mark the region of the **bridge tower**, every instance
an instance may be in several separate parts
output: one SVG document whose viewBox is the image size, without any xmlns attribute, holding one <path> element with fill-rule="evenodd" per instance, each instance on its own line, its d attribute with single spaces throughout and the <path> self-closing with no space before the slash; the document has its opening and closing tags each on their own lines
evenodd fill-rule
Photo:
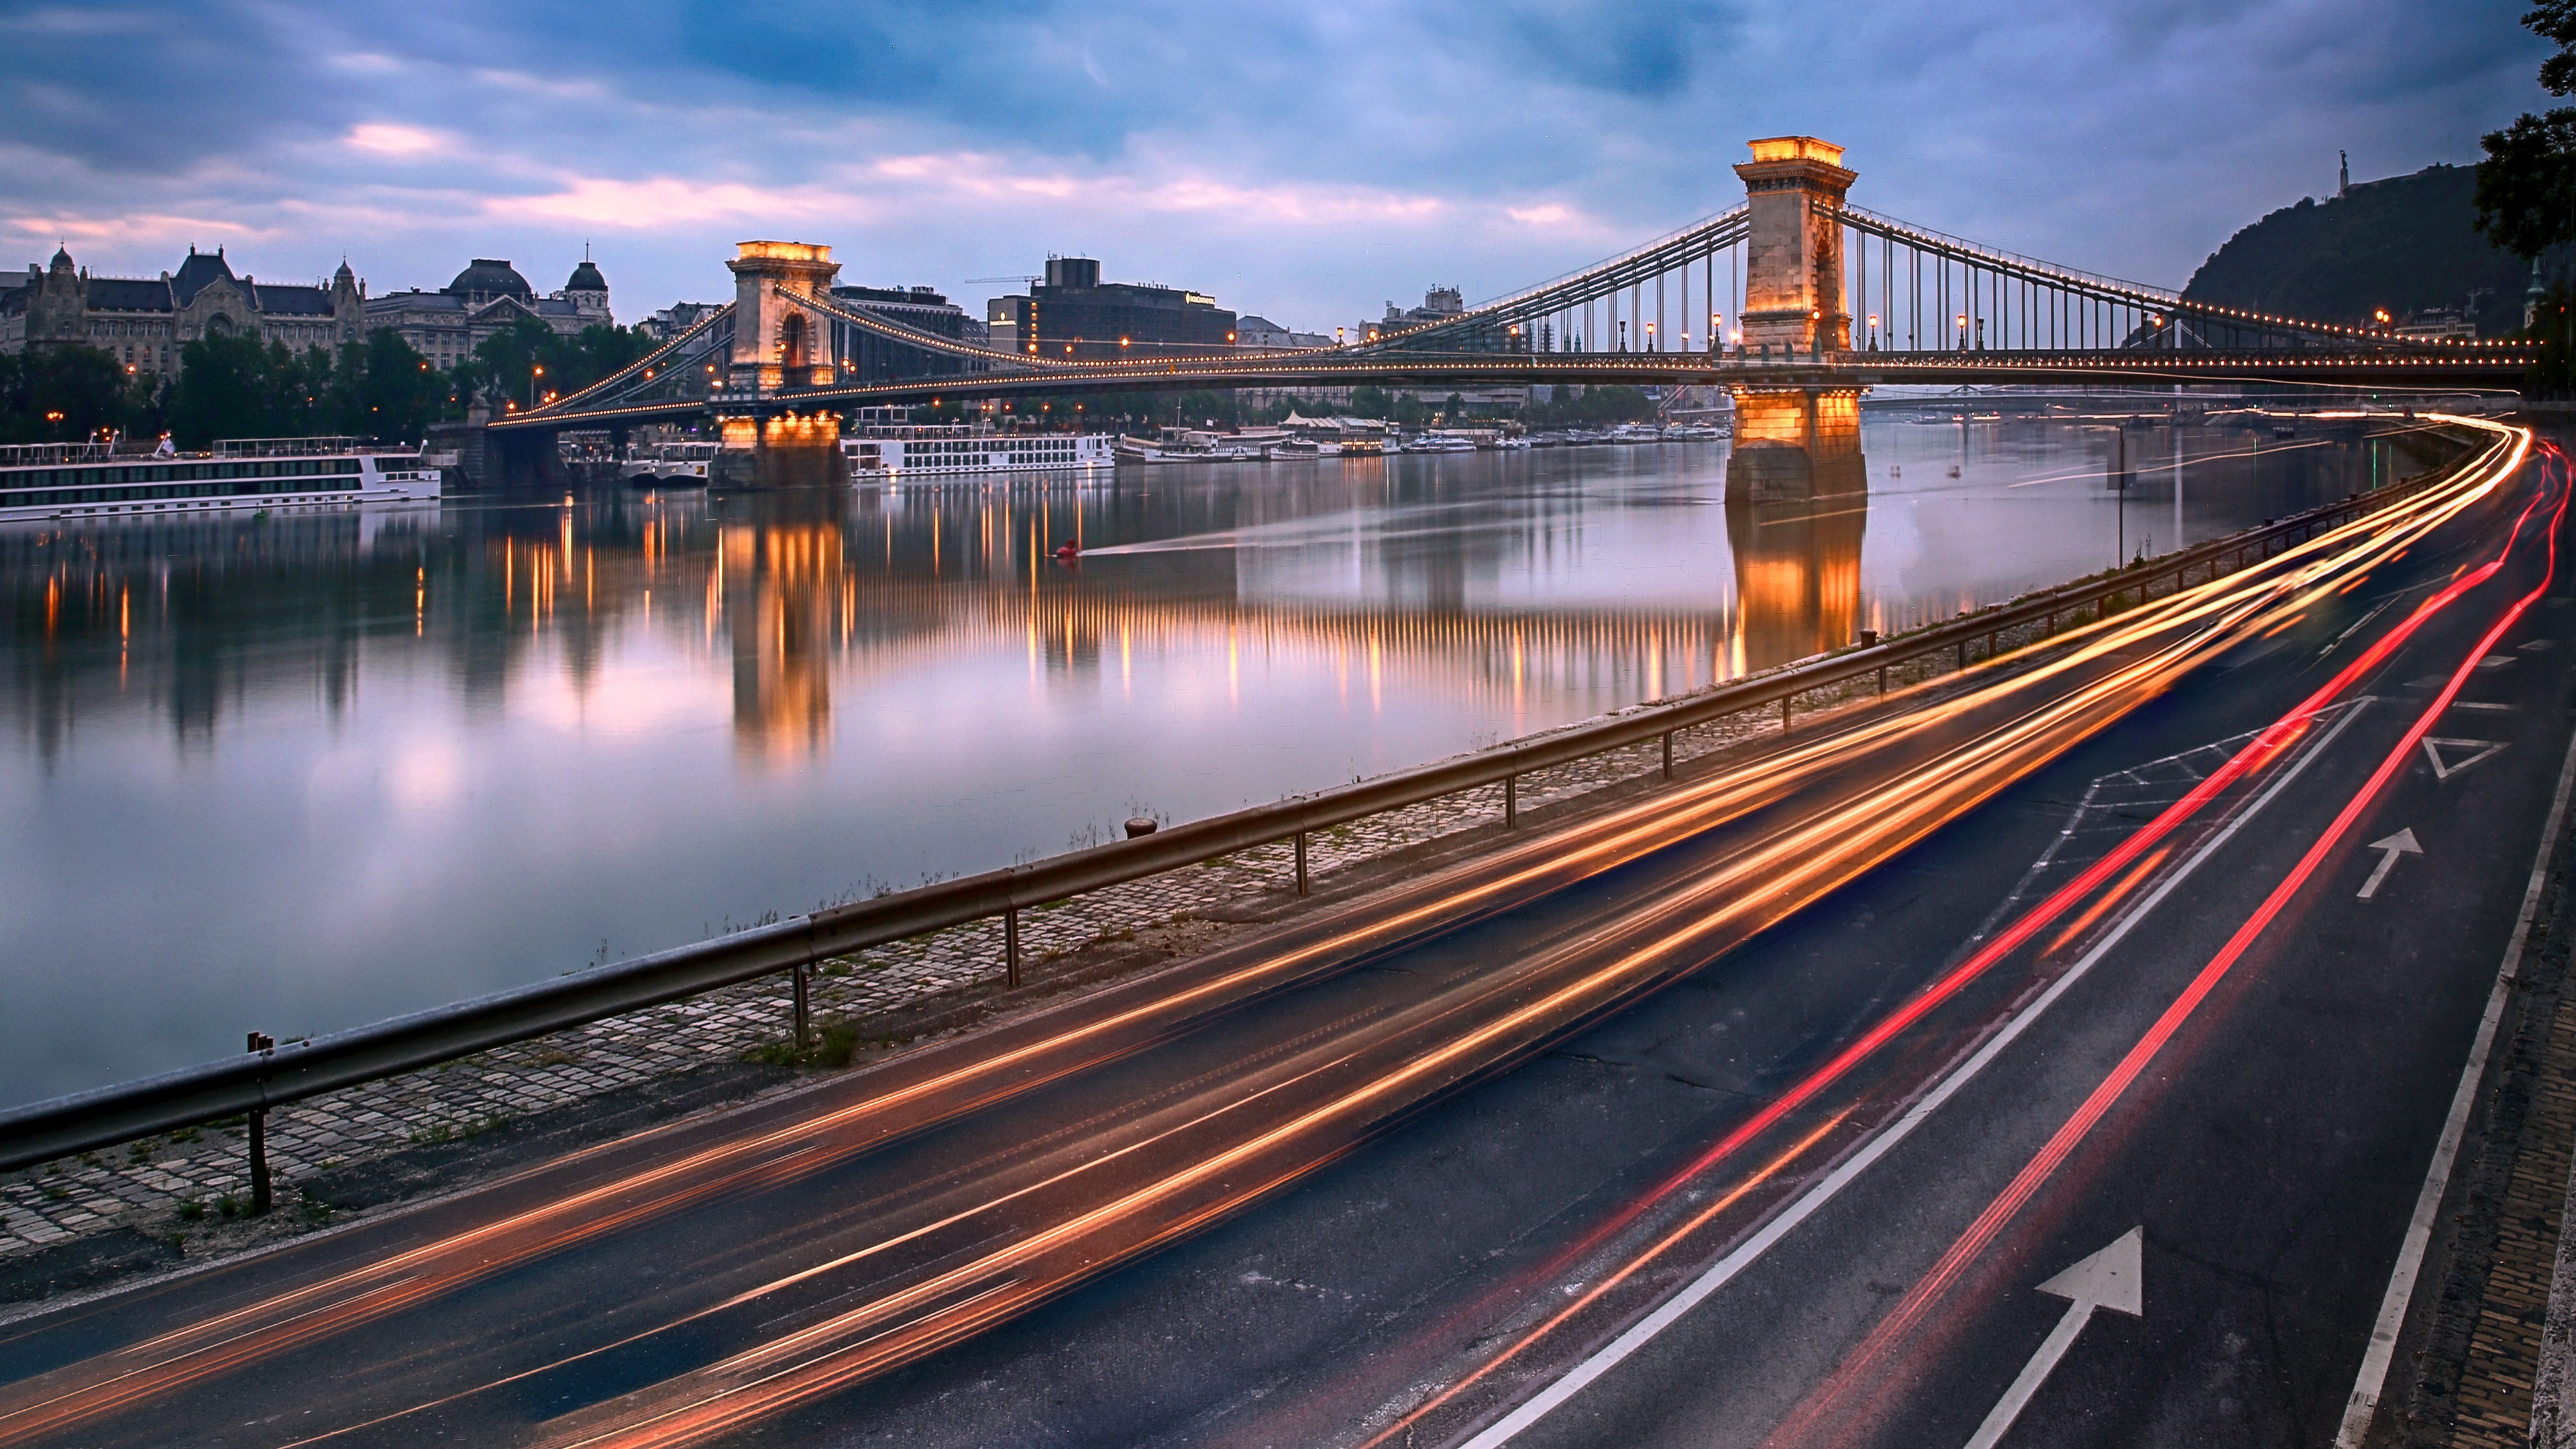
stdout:
<svg viewBox="0 0 2576 1449">
<path fill-rule="evenodd" d="M 1759 354 L 1767 345 L 1781 352 L 1848 351 L 1852 324 L 1844 302 L 1842 229 L 1839 214 L 1857 174 L 1840 166 L 1843 148 L 1812 137 L 1795 136 L 1752 140 L 1753 161 L 1734 167 L 1747 186 L 1746 288 L 1741 319 L 1744 346 Z"/>
<path fill-rule="evenodd" d="M 828 245 L 757 240 L 738 243 L 738 256 L 727 264 L 737 280 L 733 338 L 726 381 L 729 398 L 718 404 L 725 452 L 715 470 L 725 481 L 741 483 L 818 482 L 832 478 L 839 467 L 839 416 L 826 410 L 801 415 L 790 400 L 768 401 L 782 389 L 831 385 L 839 373 L 833 330 L 787 299 L 791 296 L 825 298 L 840 269 Z"/>
<path fill-rule="evenodd" d="M 748 241 L 738 244 L 738 257 L 727 264 L 737 279 L 734 334 L 728 381 L 732 390 L 769 392 L 780 387 L 828 386 L 838 373 L 831 327 L 816 325 L 809 315 L 779 294 L 824 298 L 840 269 L 826 245 L 772 241 Z"/>
<path fill-rule="evenodd" d="M 1753 160 L 1735 168 L 1748 187 L 1748 231 L 1741 343 L 1747 354 L 1780 356 L 1848 352 L 1851 345 L 1851 319 L 1845 301 L 1841 210 L 1856 173 L 1841 167 L 1842 148 L 1812 137 L 1794 136 L 1753 140 Z M 1735 446 L 1729 460 L 1727 497 L 1730 506 L 1785 504 L 1866 491 L 1858 424 L 1858 389 L 1809 386 L 1788 387 L 1738 386 L 1735 390 Z"/>
</svg>

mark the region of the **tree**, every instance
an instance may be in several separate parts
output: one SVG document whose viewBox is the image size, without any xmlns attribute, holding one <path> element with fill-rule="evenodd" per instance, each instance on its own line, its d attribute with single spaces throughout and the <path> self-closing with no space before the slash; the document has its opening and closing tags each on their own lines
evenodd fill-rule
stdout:
<svg viewBox="0 0 2576 1449">
<path fill-rule="evenodd" d="M 2477 229 L 2499 246 L 2528 259 L 2550 247 L 2576 238 L 2576 108 L 2561 107 L 2540 116 L 2524 113 L 2506 129 L 2481 138 L 2486 157 L 2477 167 Z"/>
<path fill-rule="evenodd" d="M 418 441 L 442 410 L 450 389 L 446 378 L 429 367 L 429 362 L 394 331 L 379 328 L 363 342 L 343 347 L 331 380 L 331 396 L 337 432 L 382 441 Z"/>
<path fill-rule="evenodd" d="M 2486 157 L 2478 166 L 2478 229 L 2499 245 L 2526 258 L 2535 258 L 2547 247 L 2576 238 L 2576 108 L 2555 108 L 2542 117 L 2524 113 L 2508 128 L 2481 138 Z M 2523 25 L 2560 46 L 2557 53 L 2542 63 L 2538 79 L 2551 94 L 2565 96 L 2576 87 L 2576 0 L 2544 0 L 2521 19 Z"/>
<path fill-rule="evenodd" d="M 120 430 L 125 426 L 134 385 L 122 365 L 108 352 L 90 346 L 54 348 L 0 359 L 0 442 L 83 441 L 104 430 Z"/>
<path fill-rule="evenodd" d="M 203 449 L 219 438 L 281 436 L 278 399 L 290 381 L 277 374 L 294 363 L 283 347 L 263 347 L 256 337 L 237 334 L 209 336 L 183 344 L 181 373 L 171 397 L 169 423 L 175 442 L 182 448 Z"/>
</svg>

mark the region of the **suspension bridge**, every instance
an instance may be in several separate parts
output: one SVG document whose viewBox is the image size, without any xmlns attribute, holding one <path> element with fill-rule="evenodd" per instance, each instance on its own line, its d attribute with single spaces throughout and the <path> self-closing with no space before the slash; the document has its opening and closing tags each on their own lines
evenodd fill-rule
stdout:
<svg viewBox="0 0 2576 1449">
<path fill-rule="evenodd" d="M 831 247 L 812 243 L 746 241 L 732 261 L 736 298 L 634 365 L 583 390 L 491 423 L 505 456 L 534 461 L 560 432 L 715 419 L 729 447 L 794 451 L 835 447 L 841 411 L 873 405 L 1210 389 L 1614 384 L 1726 388 L 1737 401 L 1737 440 L 1803 446 L 1834 429 L 1862 392 L 1882 385 L 2312 385 L 2423 393 L 2517 388 L 2534 354 L 2529 343 L 2405 338 L 2385 330 L 2252 312 L 1998 250 L 1853 206 L 1841 148 L 1808 136 L 1752 141 L 1744 202 L 1613 258 L 1446 317 L 1329 346 L 1128 361 L 1046 356 L 1045 340 L 1011 352 L 935 335 L 833 296 Z M 909 376 L 855 376 L 860 334 L 875 340 L 874 356 L 917 359 Z"/>
</svg>

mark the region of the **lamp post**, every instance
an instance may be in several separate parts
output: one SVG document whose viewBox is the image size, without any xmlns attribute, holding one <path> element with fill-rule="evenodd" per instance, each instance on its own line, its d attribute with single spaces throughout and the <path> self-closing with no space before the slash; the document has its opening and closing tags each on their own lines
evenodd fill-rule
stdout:
<svg viewBox="0 0 2576 1449">
<path fill-rule="evenodd" d="M 530 407 L 532 411 L 537 404 L 537 392 L 539 381 L 545 372 L 541 364 L 533 365 L 530 392 Z"/>
</svg>

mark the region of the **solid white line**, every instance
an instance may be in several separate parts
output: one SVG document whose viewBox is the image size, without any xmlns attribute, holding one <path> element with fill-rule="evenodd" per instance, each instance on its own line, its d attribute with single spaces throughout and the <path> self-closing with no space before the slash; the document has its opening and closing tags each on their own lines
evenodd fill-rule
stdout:
<svg viewBox="0 0 2576 1449">
<path fill-rule="evenodd" d="M 2182 861 L 2172 874 L 2123 913 L 2105 937 L 1894 1123 L 1884 1129 L 1747 1240 L 1603 1348 L 1467 1442 L 1461 1449 L 1498 1449 L 1664 1331 L 1760 1257 L 1901 1142 L 2006 1049 L 2186 879 L 2319 758 L 2375 697 L 2359 697 L 2288 769 L 2202 847 Z"/>
<path fill-rule="evenodd" d="M 2079 1300 L 2071 1305 L 1963 1449 L 1994 1449 L 2083 1329 L 2097 1305 Z"/>
<path fill-rule="evenodd" d="M 2527 885 L 2525 897 L 2427 1173 L 2335 1443 L 2338 1449 L 2360 1449 L 2383 1393 L 2396 1346 L 2434 1226 L 2509 991 L 2518 969 L 2547 879 L 2547 871 L 2576 780 L 2576 741 L 2572 739 Z"/>
</svg>

